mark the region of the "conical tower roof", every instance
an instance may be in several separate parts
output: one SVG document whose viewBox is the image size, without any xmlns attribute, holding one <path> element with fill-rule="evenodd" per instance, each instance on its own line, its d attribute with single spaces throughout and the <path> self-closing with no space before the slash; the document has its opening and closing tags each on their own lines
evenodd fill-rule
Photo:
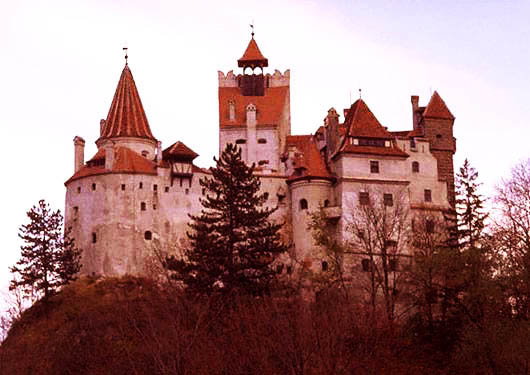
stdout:
<svg viewBox="0 0 530 375">
<path fill-rule="evenodd" d="M 113 100 L 100 136 L 100 138 L 127 137 L 134 137 L 143 138 L 156 141 L 151 131 L 130 69 L 126 63 L 122 72 Z"/>
<path fill-rule="evenodd" d="M 435 118 L 446 119 L 454 120 L 455 118 L 450 111 L 443 100 L 435 90 L 428 104 L 423 113 L 423 117 L 431 118 Z"/>
<path fill-rule="evenodd" d="M 243 68 L 248 67 L 254 68 L 259 67 L 263 68 L 268 66 L 268 59 L 263 56 L 256 42 L 253 37 L 252 37 L 242 57 L 238 61 L 238 66 Z"/>
</svg>

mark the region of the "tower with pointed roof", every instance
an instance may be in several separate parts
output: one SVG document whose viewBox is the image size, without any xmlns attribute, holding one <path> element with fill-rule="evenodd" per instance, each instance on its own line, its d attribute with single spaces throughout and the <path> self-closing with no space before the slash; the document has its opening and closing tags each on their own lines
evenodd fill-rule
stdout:
<svg viewBox="0 0 530 375">
<path fill-rule="evenodd" d="M 83 249 L 82 273 L 107 275 L 146 274 L 154 250 L 166 250 L 174 247 L 185 232 L 189 213 L 197 213 L 200 209 L 199 196 L 203 193 L 198 181 L 206 172 L 194 165 L 193 161 L 198 155 L 179 140 L 165 150 L 161 150 L 161 143 L 153 135 L 128 63 L 123 69 L 106 119 L 100 122 L 96 154 L 85 163 L 84 158 L 85 140 L 80 137 L 74 137 L 74 174 L 65 182 L 66 192 L 65 222 L 72 230 L 77 246 Z"/>
<path fill-rule="evenodd" d="M 238 66 L 243 69 L 241 74 L 236 75 L 230 70 L 226 75 L 219 70 L 219 152 L 223 150 L 227 143 L 234 143 L 242 148 L 244 160 L 249 164 L 255 163 L 263 173 L 277 174 L 281 171 L 280 155 L 285 147 L 287 137 L 290 133 L 290 99 L 289 88 L 290 74 L 288 69 L 282 74 L 277 70 L 272 74 L 264 74 L 264 68 L 268 67 L 268 59 L 263 56 L 252 33 L 251 39 L 241 58 L 237 60 Z"/>
</svg>

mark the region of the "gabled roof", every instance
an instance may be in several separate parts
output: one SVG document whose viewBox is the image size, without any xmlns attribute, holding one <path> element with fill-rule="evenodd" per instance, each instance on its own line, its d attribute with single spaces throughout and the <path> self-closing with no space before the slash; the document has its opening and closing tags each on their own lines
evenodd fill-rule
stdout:
<svg viewBox="0 0 530 375">
<path fill-rule="evenodd" d="M 219 111 L 220 127 L 242 126 L 246 126 L 246 106 L 251 103 L 256 105 L 257 110 L 257 114 L 256 118 L 258 126 L 263 125 L 278 125 L 284 112 L 288 96 L 289 88 L 285 86 L 280 87 L 275 87 L 265 88 L 264 96 L 243 96 L 239 87 L 219 87 Z M 229 103 L 231 100 L 235 106 L 235 120 L 231 121 L 229 118 Z"/>
<path fill-rule="evenodd" d="M 347 129 L 347 137 L 343 138 L 341 146 L 338 153 L 347 153 L 373 155 L 401 157 L 408 157 L 407 153 L 397 147 L 394 136 L 382 126 L 363 100 L 359 98 L 350 108 L 347 114 L 344 125 Z M 382 139 L 386 141 L 390 141 L 390 147 L 382 147 L 363 145 L 355 145 L 350 143 L 350 138 L 373 138 Z"/>
<path fill-rule="evenodd" d="M 362 99 L 359 99 L 352 104 L 344 123 L 348 130 L 348 136 L 375 138 L 392 139 L 392 135 L 382 126 Z"/>
<path fill-rule="evenodd" d="M 294 146 L 296 149 L 294 164 L 295 173 L 287 178 L 289 183 L 297 180 L 311 178 L 318 178 L 332 180 L 333 177 L 328 170 L 323 159 L 322 158 L 314 138 L 312 135 L 300 135 L 298 136 L 287 136 L 286 145 L 287 148 Z"/>
<path fill-rule="evenodd" d="M 195 159 L 199 155 L 192 150 L 183 143 L 178 141 L 172 145 L 167 148 L 163 151 L 163 159 L 166 160 L 172 158 L 191 160 Z"/>
<path fill-rule="evenodd" d="M 154 141 L 155 139 L 151 132 L 134 80 L 128 65 L 125 65 L 123 70 L 110 108 L 101 134 L 100 138 L 125 137 L 133 137 L 146 138 Z"/>
<path fill-rule="evenodd" d="M 423 113 L 423 117 L 428 118 L 434 118 L 447 119 L 454 120 L 455 118 L 450 111 L 443 100 L 435 90 L 428 104 Z"/>
<path fill-rule="evenodd" d="M 93 158 L 88 161 L 87 164 L 78 171 L 69 179 L 65 183 L 65 185 L 74 180 L 84 177 L 101 174 L 114 173 L 121 173 L 144 174 L 157 175 L 156 163 L 145 158 L 129 148 L 118 146 L 114 146 L 114 161 L 112 170 L 106 170 L 104 165 L 105 155 L 105 148 L 100 148 Z"/>
<path fill-rule="evenodd" d="M 261 67 L 268 67 L 268 60 L 262 54 L 256 42 L 253 37 L 252 37 L 242 57 L 238 61 L 238 67 L 247 67 L 249 66 L 253 68 L 258 66 Z"/>
</svg>

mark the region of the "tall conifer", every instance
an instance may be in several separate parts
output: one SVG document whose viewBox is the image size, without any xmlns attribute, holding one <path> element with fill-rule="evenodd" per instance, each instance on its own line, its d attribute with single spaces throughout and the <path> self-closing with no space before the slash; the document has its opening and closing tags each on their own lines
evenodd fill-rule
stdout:
<svg viewBox="0 0 530 375">
<path fill-rule="evenodd" d="M 249 168 L 241 158 L 241 149 L 234 145 L 228 144 L 218 160 L 214 158 L 217 167 L 211 168 L 212 178 L 201 179 L 200 184 L 205 190 L 204 196 L 201 200 L 202 208 L 200 215 L 189 215 L 192 220 L 189 225 L 192 231 L 187 234 L 191 244 L 185 255 L 185 259 L 178 260 L 173 257 L 167 259 L 167 268 L 175 271 L 175 278 L 184 281 L 189 291 L 201 294 L 224 293 L 240 293 L 254 295 L 261 295 L 269 292 L 271 283 L 276 274 L 271 265 L 275 258 L 286 250 L 281 241 L 279 231 L 282 225 L 269 222 L 270 215 L 277 209 L 263 207 L 268 197 L 267 193 L 260 193 L 260 180 L 253 175 L 254 165 Z"/>
<path fill-rule="evenodd" d="M 26 225 L 22 225 L 19 230 L 19 236 L 25 243 L 21 248 L 21 259 L 9 270 L 18 276 L 11 281 L 10 289 L 21 287 L 26 294 L 34 292 L 42 292 L 45 301 L 60 287 L 74 280 L 81 267 L 80 260 L 82 251 L 75 247 L 74 240 L 69 237 L 69 229 L 63 234 L 63 218 L 59 210 L 53 212 L 44 200 L 40 200 L 38 206 L 34 206 L 26 213 L 31 222 Z"/>
</svg>

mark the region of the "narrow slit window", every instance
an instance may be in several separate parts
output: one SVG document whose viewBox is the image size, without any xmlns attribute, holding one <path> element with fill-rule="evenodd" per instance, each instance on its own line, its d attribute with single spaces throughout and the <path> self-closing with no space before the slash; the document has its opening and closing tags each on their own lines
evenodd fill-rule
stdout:
<svg viewBox="0 0 530 375">
<path fill-rule="evenodd" d="M 322 261 L 321 265 L 322 267 L 322 271 L 328 271 L 328 268 L 329 266 L 327 261 Z"/>
<path fill-rule="evenodd" d="M 95 191 L 96 189 L 96 185 L 94 182 L 92 185 L 92 191 Z"/>
<path fill-rule="evenodd" d="M 97 241 L 97 236 L 95 232 L 93 232 L 92 235 L 92 243 L 96 243 Z"/>
<path fill-rule="evenodd" d="M 143 182 L 140 182 L 139 185 L 139 189 L 143 189 Z"/>
<path fill-rule="evenodd" d="M 124 191 L 125 191 L 125 184 L 121 184 L 121 190 Z"/>
<path fill-rule="evenodd" d="M 81 187 L 77 187 L 77 193 L 80 194 L 81 192 Z"/>
<path fill-rule="evenodd" d="M 432 202 L 432 193 L 430 189 L 425 189 L 424 192 L 424 198 L 425 202 Z"/>
<path fill-rule="evenodd" d="M 168 193 L 169 191 L 169 186 L 166 186 L 165 189 L 165 193 Z"/>
</svg>

